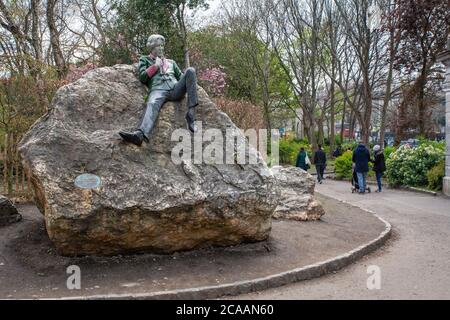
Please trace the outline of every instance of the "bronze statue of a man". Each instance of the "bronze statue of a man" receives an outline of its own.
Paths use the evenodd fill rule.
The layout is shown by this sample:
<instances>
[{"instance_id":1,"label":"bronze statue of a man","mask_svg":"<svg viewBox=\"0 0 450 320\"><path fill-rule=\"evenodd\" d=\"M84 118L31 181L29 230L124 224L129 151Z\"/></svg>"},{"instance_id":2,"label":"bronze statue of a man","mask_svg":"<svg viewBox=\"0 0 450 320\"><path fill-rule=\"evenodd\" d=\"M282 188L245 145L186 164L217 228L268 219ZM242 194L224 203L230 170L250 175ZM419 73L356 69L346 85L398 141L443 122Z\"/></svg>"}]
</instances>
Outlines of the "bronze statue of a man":
<instances>
[{"instance_id":1,"label":"bronze statue of a man","mask_svg":"<svg viewBox=\"0 0 450 320\"><path fill-rule=\"evenodd\" d=\"M195 125L195 108L198 104L196 71L192 68L188 68L183 75L175 61L165 58L164 54L165 38L160 35L152 35L148 38L147 45L151 53L147 56L141 56L139 63L139 77L140 81L148 86L150 90L144 115L138 128L134 132L122 131L118 132L125 141L133 143L140 146L144 140L149 141L149 137L161 108L166 101L177 101L182 99L186 93L188 94L186 119L188 127L191 132L195 132L197 129Z\"/></svg>"}]
</instances>

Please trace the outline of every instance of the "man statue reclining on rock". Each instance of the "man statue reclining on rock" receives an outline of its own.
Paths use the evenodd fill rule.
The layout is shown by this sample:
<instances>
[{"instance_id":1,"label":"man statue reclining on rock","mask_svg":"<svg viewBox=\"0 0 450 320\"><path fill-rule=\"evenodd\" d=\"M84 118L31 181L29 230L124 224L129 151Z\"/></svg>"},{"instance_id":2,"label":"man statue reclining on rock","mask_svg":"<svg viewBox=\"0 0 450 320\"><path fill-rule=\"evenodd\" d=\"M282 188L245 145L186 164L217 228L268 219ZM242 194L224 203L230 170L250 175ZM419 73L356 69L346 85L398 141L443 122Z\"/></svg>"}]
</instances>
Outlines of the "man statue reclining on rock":
<instances>
[{"instance_id":1,"label":"man statue reclining on rock","mask_svg":"<svg viewBox=\"0 0 450 320\"><path fill-rule=\"evenodd\" d=\"M151 53L149 56L141 56L139 63L139 77L140 81L148 86L150 90L148 98L145 112L140 125L135 131L131 132L123 130L119 132L120 136L126 141L134 144L140 146L144 140L149 143L149 137L157 119L160 109L166 101L179 101L188 93L186 119L188 128L192 132L196 132L195 119L195 108L198 104L197 87L197 78L194 68L188 68L183 75L175 61L164 58L165 37L158 35L152 35L148 38L147 45Z\"/></svg>"}]
</instances>

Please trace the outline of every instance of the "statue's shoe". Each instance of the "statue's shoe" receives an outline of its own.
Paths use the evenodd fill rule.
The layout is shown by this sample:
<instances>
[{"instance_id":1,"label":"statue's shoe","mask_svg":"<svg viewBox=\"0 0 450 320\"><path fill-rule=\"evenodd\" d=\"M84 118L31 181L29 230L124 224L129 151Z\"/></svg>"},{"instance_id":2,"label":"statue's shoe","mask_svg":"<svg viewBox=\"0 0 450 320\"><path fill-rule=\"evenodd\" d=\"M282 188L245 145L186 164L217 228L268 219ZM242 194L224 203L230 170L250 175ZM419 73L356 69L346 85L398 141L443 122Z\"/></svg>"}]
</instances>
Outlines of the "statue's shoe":
<instances>
[{"instance_id":1,"label":"statue's shoe","mask_svg":"<svg viewBox=\"0 0 450 320\"><path fill-rule=\"evenodd\" d=\"M189 108L187 113L186 114L186 119L188 127L189 130L194 133L195 132L198 130L196 125L195 124L195 106Z\"/></svg>"},{"instance_id":2,"label":"statue's shoe","mask_svg":"<svg viewBox=\"0 0 450 320\"><path fill-rule=\"evenodd\" d=\"M145 138L142 132L143 131L137 130L133 132L122 131L119 131L119 135L126 141L134 144L138 146L141 146L142 143Z\"/></svg>"}]
</instances>

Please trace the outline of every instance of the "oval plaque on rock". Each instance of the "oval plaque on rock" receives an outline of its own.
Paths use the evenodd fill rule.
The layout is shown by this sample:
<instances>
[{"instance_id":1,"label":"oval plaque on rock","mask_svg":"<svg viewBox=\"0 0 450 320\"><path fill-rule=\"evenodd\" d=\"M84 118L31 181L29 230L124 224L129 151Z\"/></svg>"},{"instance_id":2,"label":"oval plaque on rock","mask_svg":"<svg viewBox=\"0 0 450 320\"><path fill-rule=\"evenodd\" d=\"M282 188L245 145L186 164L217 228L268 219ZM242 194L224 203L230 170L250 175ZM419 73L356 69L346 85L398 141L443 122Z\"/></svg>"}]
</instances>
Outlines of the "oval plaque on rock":
<instances>
[{"instance_id":1,"label":"oval plaque on rock","mask_svg":"<svg viewBox=\"0 0 450 320\"><path fill-rule=\"evenodd\" d=\"M101 184L101 180L99 176L92 174L86 173L80 175L76 177L75 181L75 185L80 188L87 189L93 189L98 188Z\"/></svg>"}]
</instances>

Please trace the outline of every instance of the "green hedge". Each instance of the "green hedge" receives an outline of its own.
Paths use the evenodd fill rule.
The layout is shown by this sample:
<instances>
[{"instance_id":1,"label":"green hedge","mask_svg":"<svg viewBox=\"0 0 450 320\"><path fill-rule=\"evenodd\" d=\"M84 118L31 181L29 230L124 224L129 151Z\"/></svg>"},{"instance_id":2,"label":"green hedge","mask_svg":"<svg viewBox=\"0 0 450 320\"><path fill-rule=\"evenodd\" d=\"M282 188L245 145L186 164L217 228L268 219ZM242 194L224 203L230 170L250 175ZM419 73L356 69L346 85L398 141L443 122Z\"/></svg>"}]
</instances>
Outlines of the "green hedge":
<instances>
[{"instance_id":1,"label":"green hedge","mask_svg":"<svg viewBox=\"0 0 450 320\"><path fill-rule=\"evenodd\" d=\"M351 179L352 177L352 158L353 152L351 151L346 151L340 156L336 158L334 162L335 172L335 177L338 179Z\"/></svg>"},{"instance_id":2,"label":"green hedge","mask_svg":"<svg viewBox=\"0 0 450 320\"><path fill-rule=\"evenodd\" d=\"M304 140L288 139L281 139L279 143L279 158L280 164L289 164L295 166L298 153L301 147L304 147L309 156L312 162L312 154L311 145Z\"/></svg>"},{"instance_id":3,"label":"green hedge","mask_svg":"<svg viewBox=\"0 0 450 320\"><path fill-rule=\"evenodd\" d=\"M404 185L413 186L427 186L429 182L427 174L431 169L444 159L444 153L445 143L441 142L441 143L426 141L421 141L420 145L415 148L412 148L406 145L400 147L394 152L392 152L387 160L387 169L386 173L389 183L394 186Z\"/></svg>"},{"instance_id":4,"label":"green hedge","mask_svg":"<svg viewBox=\"0 0 450 320\"><path fill-rule=\"evenodd\" d=\"M396 148L394 146L388 147L390 146L386 147L385 146L384 153L385 159L388 159L391 154L392 153L396 151Z\"/></svg>"},{"instance_id":5,"label":"green hedge","mask_svg":"<svg viewBox=\"0 0 450 320\"><path fill-rule=\"evenodd\" d=\"M443 178L445 174L445 162L446 161L442 160L428 171L427 174L428 184L428 188L429 188L436 191L442 190Z\"/></svg>"}]
</instances>

